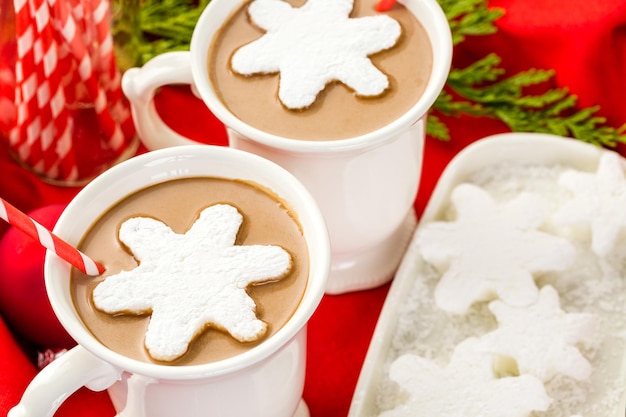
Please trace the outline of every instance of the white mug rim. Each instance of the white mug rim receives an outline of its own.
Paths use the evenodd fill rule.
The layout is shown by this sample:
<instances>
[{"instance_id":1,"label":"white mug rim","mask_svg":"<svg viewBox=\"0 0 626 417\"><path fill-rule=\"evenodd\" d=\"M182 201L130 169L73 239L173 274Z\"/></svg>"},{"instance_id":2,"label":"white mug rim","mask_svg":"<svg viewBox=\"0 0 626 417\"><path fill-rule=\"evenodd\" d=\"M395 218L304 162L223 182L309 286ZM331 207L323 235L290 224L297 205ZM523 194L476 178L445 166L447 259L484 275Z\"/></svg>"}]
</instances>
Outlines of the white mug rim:
<instances>
[{"instance_id":1,"label":"white mug rim","mask_svg":"<svg viewBox=\"0 0 626 417\"><path fill-rule=\"evenodd\" d=\"M139 168L155 163L176 159L182 156L218 158L230 162L231 158L271 171L273 175L280 175L282 180L294 193L290 203L297 199L310 210L307 215L311 222L303 225L301 212L299 218L307 240L310 258L315 258L315 264L310 261L310 274L304 296L291 319L274 335L248 351L228 359L200 365L172 365L144 362L126 357L104 346L84 327L73 305L69 307L63 299L67 292L67 284L61 284L59 273L69 278L71 267L52 252L47 252L44 267L44 279L47 293L54 312L63 326L79 345L104 361L122 370L149 377L167 380L194 380L230 374L253 366L281 349L303 329L320 302L323 295L330 266L330 252L327 233L321 212L310 193L298 180L285 170L272 162L258 156L232 148L209 145L185 145L148 152L127 160L111 168L84 187L68 205L59 218L53 231L71 244L79 243L64 236L64 230L73 222L72 213L85 203L101 196L100 192L110 177L125 178ZM109 207L116 202L108 202Z\"/></svg>"},{"instance_id":2,"label":"white mug rim","mask_svg":"<svg viewBox=\"0 0 626 417\"><path fill-rule=\"evenodd\" d=\"M247 0L212 0L202 13L194 29L190 45L191 68L197 92L213 114L227 126L245 137L251 138L267 146L290 151L306 153L326 153L351 151L375 146L386 138L393 137L418 121L425 116L439 95L447 80L452 58L452 40L448 22L446 17L436 0L397 0L405 5L419 1L421 7L428 11L428 16L416 16L428 32L433 52L433 63L430 77L425 91L416 103L405 113L386 126L359 136L337 140L322 140L316 141L293 139L268 133L245 123L228 110L214 92L207 72L208 56L213 36L222 25L212 21L214 10L224 4L229 4L228 17Z\"/></svg>"}]
</instances>

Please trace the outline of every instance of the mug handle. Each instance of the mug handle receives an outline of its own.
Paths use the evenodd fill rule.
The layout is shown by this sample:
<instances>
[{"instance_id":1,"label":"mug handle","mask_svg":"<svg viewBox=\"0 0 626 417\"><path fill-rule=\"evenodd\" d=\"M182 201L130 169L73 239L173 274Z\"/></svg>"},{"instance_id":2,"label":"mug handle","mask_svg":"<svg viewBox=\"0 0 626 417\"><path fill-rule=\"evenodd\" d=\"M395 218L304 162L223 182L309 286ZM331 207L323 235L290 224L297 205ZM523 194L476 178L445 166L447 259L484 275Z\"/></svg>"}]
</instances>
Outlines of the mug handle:
<instances>
[{"instance_id":1,"label":"mug handle","mask_svg":"<svg viewBox=\"0 0 626 417\"><path fill-rule=\"evenodd\" d=\"M39 372L31 382L25 391L19 403L8 412L7 417L52 417L62 402L73 393L84 386L94 391L103 391L121 379L122 371L101 360L80 346L76 346L56 359Z\"/></svg>"},{"instance_id":2,"label":"mug handle","mask_svg":"<svg viewBox=\"0 0 626 417\"><path fill-rule=\"evenodd\" d=\"M179 134L166 125L157 112L154 102L154 96L157 89L162 86L174 84L187 84L194 88L194 84L191 66L191 55L189 51L166 52L153 58L140 68L130 68L122 75L122 89L129 101L137 132L144 145L150 150L154 150L174 146L196 144L198 143Z\"/></svg>"}]
</instances>

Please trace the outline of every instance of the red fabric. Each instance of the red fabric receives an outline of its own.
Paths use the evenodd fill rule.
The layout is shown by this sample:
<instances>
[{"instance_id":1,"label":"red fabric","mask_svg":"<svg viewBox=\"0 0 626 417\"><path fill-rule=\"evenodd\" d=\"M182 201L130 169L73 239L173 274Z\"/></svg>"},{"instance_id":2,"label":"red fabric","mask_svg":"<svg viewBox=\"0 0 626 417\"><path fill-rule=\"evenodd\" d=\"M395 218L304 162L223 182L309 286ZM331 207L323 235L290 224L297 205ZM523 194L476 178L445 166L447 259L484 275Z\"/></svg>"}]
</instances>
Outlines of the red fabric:
<instances>
[{"instance_id":1,"label":"red fabric","mask_svg":"<svg viewBox=\"0 0 626 417\"><path fill-rule=\"evenodd\" d=\"M601 105L601 113L615 127L626 123L626 108L623 97L626 90L626 0L568 0L490 0L490 5L504 8L506 14L497 23L500 32L492 36L469 38L456 48L454 61L456 66L464 66L492 51L498 53L508 74L531 68L553 69L557 72L552 86L565 87L578 96L581 106ZM324 297L309 326L308 367L304 396L313 417L341 417L347 415L352 395L365 354L389 285L377 289L342 295ZM451 129L452 141L442 142L427 138L420 190L414 206L420 214L440 174L451 158L468 144L484 136L507 131L499 121L466 117L444 119ZM223 127L187 89L167 88L158 97L157 108L173 128L198 140L223 145L227 143ZM29 173L15 164L3 148L0 152L0 194L19 208L27 211L46 204L68 201L79 189L56 187L42 183ZM17 402L26 384L35 373L35 368L28 362L27 348L19 349L9 332L0 321L0 413L4 413ZM83 391L71 399L57 415L114 416L105 394ZM1 223L0 234L7 228Z\"/></svg>"},{"instance_id":2,"label":"red fabric","mask_svg":"<svg viewBox=\"0 0 626 417\"><path fill-rule=\"evenodd\" d=\"M457 64L465 64L492 51L498 53L509 75L532 67L555 70L554 86L567 88L579 98L579 105L583 107L601 105L600 114L608 118L609 123L618 126L626 122L626 109L623 98L626 87L626 0L596 0L592 1L576 0L567 1L555 0L489 0L489 6L503 9L505 13L497 22L499 34L487 38L479 37L467 38L455 58Z\"/></svg>"}]
</instances>

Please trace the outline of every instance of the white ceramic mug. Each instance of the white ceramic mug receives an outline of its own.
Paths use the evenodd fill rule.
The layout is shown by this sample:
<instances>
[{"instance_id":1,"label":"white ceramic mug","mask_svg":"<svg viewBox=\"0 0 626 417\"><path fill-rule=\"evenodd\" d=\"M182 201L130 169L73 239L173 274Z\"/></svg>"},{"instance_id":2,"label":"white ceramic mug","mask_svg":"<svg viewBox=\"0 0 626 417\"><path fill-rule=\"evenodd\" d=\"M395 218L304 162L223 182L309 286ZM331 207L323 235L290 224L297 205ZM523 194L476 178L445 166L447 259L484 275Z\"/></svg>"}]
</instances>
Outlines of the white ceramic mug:
<instances>
[{"instance_id":1,"label":"white ceramic mug","mask_svg":"<svg viewBox=\"0 0 626 417\"><path fill-rule=\"evenodd\" d=\"M241 121L226 108L214 92L207 70L208 54L214 36L225 20L242 4L242 0L212 0L199 19L193 35L189 52L166 53L155 58L142 67L128 70L123 76L122 87L130 102L140 137L149 150L190 143L189 139L178 134L164 124L156 112L153 100L156 89L166 84L190 84L208 107L228 128L230 146L258 154L279 164L294 174L314 195L325 217L331 240L332 264L327 293L338 293L375 287L390 280L401 259L415 224L414 203L421 174L426 115L445 84L451 63L452 43L448 21L436 0L399 0L420 20L430 39L433 52L433 63L429 81L422 96L410 110L387 126L358 137L332 141L305 141L276 136L257 129Z\"/></svg>"},{"instance_id":2,"label":"white ceramic mug","mask_svg":"<svg viewBox=\"0 0 626 417\"><path fill-rule=\"evenodd\" d=\"M54 254L48 253L45 264L45 281L51 304L62 325L77 342L77 346L51 363L36 376L25 392L20 403L9 412L8 417L38 417L51 416L66 397L82 386L95 390L108 390L119 417L206 417L210 416L221 417L289 417L307 415L306 406L301 403L305 372L306 324L323 296L330 265L330 246L323 218L313 198L295 177L279 166L258 156L234 149L205 145L192 145L151 152L126 161L104 173L84 188L70 203L57 222L54 232L75 246L89 227L106 209L133 192L150 185L179 178L205 176L245 180L267 187L280 198L296 213L308 246L310 265L308 281L302 301L290 320L275 334L252 349L234 357L209 364L189 366L172 366L141 362L124 356L105 347L85 328L74 306L70 293L70 266Z\"/></svg>"}]
</instances>

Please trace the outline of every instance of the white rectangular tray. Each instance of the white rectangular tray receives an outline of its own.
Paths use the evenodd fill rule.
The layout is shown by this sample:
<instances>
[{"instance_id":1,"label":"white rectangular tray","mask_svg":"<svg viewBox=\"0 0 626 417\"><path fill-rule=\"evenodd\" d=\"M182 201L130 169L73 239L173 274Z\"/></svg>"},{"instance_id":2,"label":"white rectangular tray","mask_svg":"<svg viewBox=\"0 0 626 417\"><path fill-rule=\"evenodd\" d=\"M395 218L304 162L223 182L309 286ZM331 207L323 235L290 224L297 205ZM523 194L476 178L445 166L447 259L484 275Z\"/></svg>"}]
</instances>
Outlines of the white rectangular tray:
<instances>
[{"instance_id":1,"label":"white rectangular tray","mask_svg":"<svg viewBox=\"0 0 626 417\"><path fill-rule=\"evenodd\" d=\"M442 218L450 203L450 195L455 186L465 181L475 172L491 165L525 163L543 165L557 165L595 173L601 155L606 150L577 140L541 134L512 133L492 136L478 141L467 147L452 160L439 179L418 226ZM405 327L412 325L407 318L407 300L414 288L417 280L425 279L426 269L413 238L392 284L377 324L357 385L348 417L375 417L384 409L390 407L390 397L402 396L402 390L387 378L387 374L391 361L400 354L398 339L407 335ZM550 416L569 417L579 414L583 417L624 417L626 401L626 362L625 358L626 340L626 314L623 314L624 323L615 324L622 333L607 335L597 359L601 369L594 369L590 383L595 391L586 398L585 410L554 411L537 413L532 416ZM469 334L473 325L481 326L480 321L473 317L466 324ZM451 350L449 346L441 345L431 346L432 352ZM586 391L584 386L573 384L571 390L573 396L579 390ZM429 311L422 311L423 321L435 316ZM439 330L438 324L430 323L430 332ZM621 300L625 294L613 294ZM444 322L440 331L446 331ZM457 397L449 401L460 401ZM614 316L609 319L614 322Z\"/></svg>"}]
</instances>

